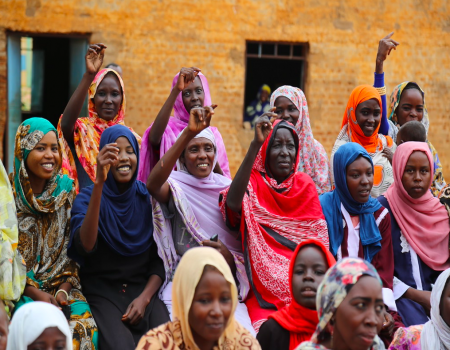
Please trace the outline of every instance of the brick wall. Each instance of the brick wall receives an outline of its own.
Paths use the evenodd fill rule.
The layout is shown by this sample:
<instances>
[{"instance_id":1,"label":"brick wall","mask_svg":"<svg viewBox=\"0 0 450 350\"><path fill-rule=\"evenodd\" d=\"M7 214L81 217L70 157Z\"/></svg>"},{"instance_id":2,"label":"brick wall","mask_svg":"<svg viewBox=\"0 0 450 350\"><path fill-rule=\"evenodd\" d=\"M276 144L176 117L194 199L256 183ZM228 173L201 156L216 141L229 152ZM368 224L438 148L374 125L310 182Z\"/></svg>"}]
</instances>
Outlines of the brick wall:
<instances>
[{"instance_id":1,"label":"brick wall","mask_svg":"<svg viewBox=\"0 0 450 350\"><path fill-rule=\"evenodd\" d=\"M237 171L252 135L241 127L245 80L245 40L309 42L308 74L305 92L308 100L314 135L330 152L339 128L346 103L352 89L359 84L372 83L375 57L378 40L392 30L396 30L395 39L402 43L385 65L388 94L397 83L406 80L415 80L425 89L431 124L429 138L439 152L445 173L450 180L449 128L450 96L450 6L446 0L391 0L387 1L335 0L190 0L98 0L0 0L1 13L0 22L0 143L1 147L6 114L6 41L5 30L52 33L92 33L91 41L108 44L105 62L115 61L123 67L127 96L127 123L141 135L154 118L168 95L173 76L181 67L194 65L200 67L209 80L213 101L219 105L213 124L219 127L226 145L232 173Z\"/></svg>"}]
</instances>

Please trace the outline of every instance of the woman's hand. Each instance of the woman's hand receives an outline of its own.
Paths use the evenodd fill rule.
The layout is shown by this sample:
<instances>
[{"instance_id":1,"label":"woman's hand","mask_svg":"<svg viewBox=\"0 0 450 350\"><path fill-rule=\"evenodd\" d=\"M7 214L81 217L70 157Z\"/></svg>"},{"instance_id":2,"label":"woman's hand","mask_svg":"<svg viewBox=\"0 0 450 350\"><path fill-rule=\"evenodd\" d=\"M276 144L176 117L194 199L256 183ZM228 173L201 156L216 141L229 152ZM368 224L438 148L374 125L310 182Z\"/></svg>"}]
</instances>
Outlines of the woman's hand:
<instances>
[{"instance_id":1,"label":"woman's hand","mask_svg":"<svg viewBox=\"0 0 450 350\"><path fill-rule=\"evenodd\" d=\"M382 152L382 156L388 159L389 162L392 166L393 154L393 153L391 149L389 148L384 148Z\"/></svg>"},{"instance_id":2,"label":"woman's hand","mask_svg":"<svg viewBox=\"0 0 450 350\"><path fill-rule=\"evenodd\" d=\"M101 67L103 63L104 53L106 48L107 48L104 44L100 43L96 44L93 44L89 46L87 53L85 57L86 66L86 70L89 74L93 75L97 74Z\"/></svg>"},{"instance_id":3,"label":"woman's hand","mask_svg":"<svg viewBox=\"0 0 450 350\"><path fill-rule=\"evenodd\" d=\"M177 82L175 86L178 91L180 92L184 90L188 85L194 81L196 77L201 71L199 68L193 67L187 68L183 67L180 71Z\"/></svg>"},{"instance_id":4,"label":"woman's hand","mask_svg":"<svg viewBox=\"0 0 450 350\"><path fill-rule=\"evenodd\" d=\"M106 181L108 173L110 169L111 165L115 165L118 160L118 153L119 149L116 147L118 143L110 143L103 147L99 153L97 157L97 163L96 184L102 184Z\"/></svg>"},{"instance_id":5,"label":"woman's hand","mask_svg":"<svg viewBox=\"0 0 450 350\"><path fill-rule=\"evenodd\" d=\"M135 299L132 302L128 307L125 314L122 317L122 321L128 323L132 325L136 325L141 322L145 314L146 308L148 306L149 302L145 301L143 297L140 296Z\"/></svg>"},{"instance_id":6,"label":"woman's hand","mask_svg":"<svg viewBox=\"0 0 450 350\"><path fill-rule=\"evenodd\" d=\"M55 305L55 306L60 307L60 306L56 299L50 294L46 292L42 291L37 288L30 285L27 285L24 292L24 295L29 297L30 298L34 301L40 301L49 303Z\"/></svg>"},{"instance_id":7,"label":"woman's hand","mask_svg":"<svg viewBox=\"0 0 450 350\"><path fill-rule=\"evenodd\" d=\"M379 41L379 45L376 60L376 73L380 74L383 73L383 62L388 58L386 57L390 54L392 50L396 50L396 48L399 44L398 42L390 38L393 36L394 32L392 32Z\"/></svg>"},{"instance_id":8,"label":"woman's hand","mask_svg":"<svg viewBox=\"0 0 450 350\"><path fill-rule=\"evenodd\" d=\"M218 174L223 175L223 172L218 161L217 161L215 166L213 170L213 172Z\"/></svg>"},{"instance_id":9,"label":"woman's hand","mask_svg":"<svg viewBox=\"0 0 450 350\"><path fill-rule=\"evenodd\" d=\"M205 240L201 242L202 245L207 247L211 247L215 249L220 253L221 253L230 267L233 272L236 268L233 255L231 253L227 247L219 240L217 242L209 240Z\"/></svg>"},{"instance_id":10,"label":"woman's hand","mask_svg":"<svg viewBox=\"0 0 450 350\"><path fill-rule=\"evenodd\" d=\"M393 318L391 314L385 309L384 314L384 319L383 326L381 330L380 335L386 335L387 337L391 337L393 333L395 325L394 319Z\"/></svg>"},{"instance_id":11,"label":"woman's hand","mask_svg":"<svg viewBox=\"0 0 450 350\"><path fill-rule=\"evenodd\" d=\"M211 118L214 113L214 109L218 106L216 105L210 105L212 106L192 108L190 112L190 116L187 128L187 131L195 136L205 129L210 126Z\"/></svg>"},{"instance_id":12,"label":"woman's hand","mask_svg":"<svg viewBox=\"0 0 450 350\"><path fill-rule=\"evenodd\" d=\"M255 124L255 131L254 142L255 142L260 146L262 145L270 133L272 129L272 124L267 115L269 113L264 114L258 118Z\"/></svg>"}]
</instances>

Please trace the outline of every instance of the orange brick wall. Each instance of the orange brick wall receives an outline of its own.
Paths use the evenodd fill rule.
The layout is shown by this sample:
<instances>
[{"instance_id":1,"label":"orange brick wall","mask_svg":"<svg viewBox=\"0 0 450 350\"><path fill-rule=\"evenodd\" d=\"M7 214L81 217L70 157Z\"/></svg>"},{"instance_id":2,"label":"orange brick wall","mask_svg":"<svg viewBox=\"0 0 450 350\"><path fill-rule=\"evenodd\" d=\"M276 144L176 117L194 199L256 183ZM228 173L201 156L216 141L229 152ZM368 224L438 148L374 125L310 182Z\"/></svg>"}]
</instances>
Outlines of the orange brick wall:
<instances>
[{"instance_id":1,"label":"orange brick wall","mask_svg":"<svg viewBox=\"0 0 450 350\"><path fill-rule=\"evenodd\" d=\"M141 135L154 118L168 95L173 76L181 67L194 65L200 67L209 80L213 101L219 105L213 124L219 127L226 145L232 173L237 171L252 135L241 128L245 80L245 40L308 42L310 46L307 83L305 91L309 104L314 136L330 151L338 133L344 109L351 90L358 84L372 83L375 55L379 39L392 30L396 30L395 39L402 43L385 65L388 93L398 83L405 80L415 80L425 89L431 124L429 138L438 150L444 167L444 172L450 180L449 126L450 100L450 4L445 0L386 0L374 1L348 0L190 0L57 0L0 0L1 15L0 20L0 148L6 119L6 30L52 33L92 33L91 41L108 44L105 62L115 61L123 67L128 104L127 109L127 123Z\"/></svg>"}]
</instances>

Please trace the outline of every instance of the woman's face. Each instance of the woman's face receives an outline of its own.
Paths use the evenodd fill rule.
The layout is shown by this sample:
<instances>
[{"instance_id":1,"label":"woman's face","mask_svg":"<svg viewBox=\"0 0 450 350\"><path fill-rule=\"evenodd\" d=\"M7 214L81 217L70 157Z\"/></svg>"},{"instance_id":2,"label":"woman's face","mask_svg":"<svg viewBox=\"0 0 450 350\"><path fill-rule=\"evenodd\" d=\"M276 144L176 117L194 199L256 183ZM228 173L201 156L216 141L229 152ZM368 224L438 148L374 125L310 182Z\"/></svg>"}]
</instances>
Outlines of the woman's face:
<instances>
[{"instance_id":1,"label":"woman's face","mask_svg":"<svg viewBox=\"0 0 450 350\"><path fill-rule=\"evenodd\" d=\"M66 350L66 336L56 327L51 327L45 329L43 333L32 343L28 345L27 350Z\"/></svg>"},{"instance_id":2,"label":"woman's face","mask_svg":"<svg viewBox=\"0 0 450 350\"><path fill-rule=\"evenodd\" d=\"M296 158L296 149L294 141L294 137L291 131L285 128L278 128L274 137L274 139L268 153L268 165L274 179L279 183L280 183L289 176L293 169Z\"/></svg>"},{"instance_id":3,"label":"woman's face","mask_svg":"<svg viewBox=\"0 0 450 350\"><path fill-rule=\"evenodd\" d=\"M356 109L355 114L357 122L366 137L372 136L380 123L381 119L381 109L379 103L377 99L370 99L359 104Z\"/></svg>"},{"instance_id":4,"label":"woman's face","mask_svg":"<svg viewBox=\"0 0 450 350\"><path fill-rule=\"evenodd\" d=\"M212 142L206 138L201 137L192 139L188 144L183 154L180 158L180 162L184 164L190 174L198 178L204 178L210 175L210 174L213 169L214 160L215 156L214 146Z\"/></svg>"},{"instance_id":5,"label":"woman's face","mask_svg":"<svg viewBox=\"0 0 450 350\"><path fill-rule=\"evenodd\" d=\"M322 251L318 248L314 246L306 246L300 250L296 258L293 271L292 281L293 297L297 303L304 307L308 308L312 310L316 310L316 295L319 284L321 283L328 268L328 264Z\"/></svg>"},{"instance_id":6,"label":"woman's face","mask_svg":"<svg viewBox=\"0 0 450 350\"><path fill-rule=\"evenodd\" d=\"M440 304L439 309L440 307L440 314L442 318L446 323L449 327L450 325L450 284L448 279L446 283L446 284L441 296Z\"/></svg>"},{"instance_id":7,"label":"woman's face","mask_svg":"<svg viewBox=\"0 0 450 350\"><path fill-rule=\"evenodd\" d=\"M58 141L54 131L50 131L37 143L33 150L29 153L25 162L30 181L31 182L38 180L49 180L52 176L55 170L58 168L61 161L58 147Z\"/></svg>"},{"instance_id":8,"label":"woman's face","mask_svg":"<svg viewBox=\"0 0 450 350\"><path fill-rule=\"evenodd\" d=\"M219 339L225 330L232 311L232 297L230 285L221 273L215 269L210 269L206 268L196 288L191 307L189 311L188 320L195 342L201 349L208 348L212 349Z\"/></svg>"},{"instance_id":9,"label":"woman's face","mask_svg":"<svg viewBox=\"0 0 450 350\"><path fill-rule=\"evenodd\" d=\"M410 196L414 199L417 199L421 197L429 190L431 181L431 172L430 163L427 156L424 152L420 151L416 151L412 153L407 162L402 176L402 183L404 188L408 194Z\"/></svg>"},{"instance_id":10,"label":"woman's face","mask_svg":"<svg viewBox=\"0 0 450 350\"><path fill-rule=\"evenodd\" d=\"M336 311L334 323L333 343L342 345L339 348L351 350L366 350L370 349L375 337L381 330L384 320L384 306L382 294L382 288L379 282L376 278L369 276L362 276L356 284L351 289Z\"/></svg>"},{"instance_id":11,"label":"woman's face","mask_svg":"<svg viewBox=\"0 0 450 350\"><path fill-rule=\"evenodd\" d=\"M117 77L114 73L108 73L103 79L97 88L96 94L93 97L95 109L99 117L107 121L113 120L118 113L121 107L123 98L121 86L119 81Z\"/></svg>"},{"instance_id":12,"label":"woman's face","mask_svg":"<svg viewBox=\"0 0 450 350\"><path fill-rule=\"evenodd\" d=\"M372 166L370 162L364 157L360 156L354 162L347 166L346 173L347 186L349 191L351 195L354 200L360 203L365 203L369 200L374 178Z\"/></svg>"},{"instance_id":13,"label":"woman's face","mask_svg":"<svg viewBox=\"0 0 450 350\"><path fill-rule=\"evenodd\" d=\"M189 84L182 92L182 97L184 105L188 113L190 113L191 109L195 107L204 107L204 102L205 96L202 84L199 76L197 76L192 83Z\"/></svg>"},{"instance_id":14,"label":"woman's face","mask_svg":"<svg viewBox=\"0 0 450 350\"><path fill-rule=\"evenodd\" d=\"M122 184L129 183L132 179L137 167L137 157L132 146L129 141L126 137L123 136L116 139L117 147L119 150L118 156L118 160L117 164L111 166L110 170L114 178L117 183Z\"/></svg>"},{"instance_id":15,"label":"woman's face","mask_svg":"<svg viewBox=\"0 0 450 350\"><path fill-rule=\"evenodd\" d=\"M412 89L407 89L402 92L398 106L395 112L397 119L398 124L401 126L409 121L422 121L424 108L423 97L420 91L414 88Z\"/></svg>"},{"instance_id":16,"label":"woman's face","mask_svg":"<svg viewBox=\"0 0 450 350\"><path fill-rule=\"evenodd\" d=\"M289 98L282 96L281 96L276 99L274 103L275 111L279 118L289 122L295 126L299 118L300 114L300 112L295 105Z\"/></svg>"}]
</instances>

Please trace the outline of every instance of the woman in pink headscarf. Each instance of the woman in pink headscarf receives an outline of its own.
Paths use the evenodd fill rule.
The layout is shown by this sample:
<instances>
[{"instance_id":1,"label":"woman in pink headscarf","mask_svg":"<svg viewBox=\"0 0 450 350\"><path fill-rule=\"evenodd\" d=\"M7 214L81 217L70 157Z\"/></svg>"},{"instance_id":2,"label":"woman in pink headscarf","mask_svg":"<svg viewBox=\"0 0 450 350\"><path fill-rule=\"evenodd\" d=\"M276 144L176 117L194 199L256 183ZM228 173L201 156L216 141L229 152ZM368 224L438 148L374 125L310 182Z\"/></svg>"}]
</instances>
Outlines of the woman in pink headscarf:
<instances>
[{"instance_id":1,"label":"woman in pink headscarf","mask_svg":"<svg viewBox=\"0 0 450 350\"><path fill-rule=\"evenodd\" d=\"M211 99L208 82L206 78L198 68L193 67L189 68L182 68L178 74L173 78L171 93L154 121L143 135L141 147L140 164L138 175L138 180L146 182L151 171L159 160L172 146L183 129L187 127L189 119L189 115L192 108L197 107L211 106ZM214 135L216 141L218 162L214 172L218 173L231 179L228 160L224 143L221 135L218 129L214 127L210 127ZM174 110L174 115L170 116L172 109Z\"/></svg>"},{"instance_id":2,"label":"woman in pink headscarf","mask_svg":"<svg viewBox=\"0 0 450 350\"><path fill-rule=\"evenodd\" d=\"M309 115L306 97L301 89L287 85L279 87L271 96L270 106L276 115L275 117L280 118L289 122L294 125L299 138L300 151L298 171L305 173L310 176L315 184L317 191L319 195L323 193L331 191L332 187L331 182L329 162L325 149L318 141L314 139L310 123Z\"/></svg>"}]
</instances>

